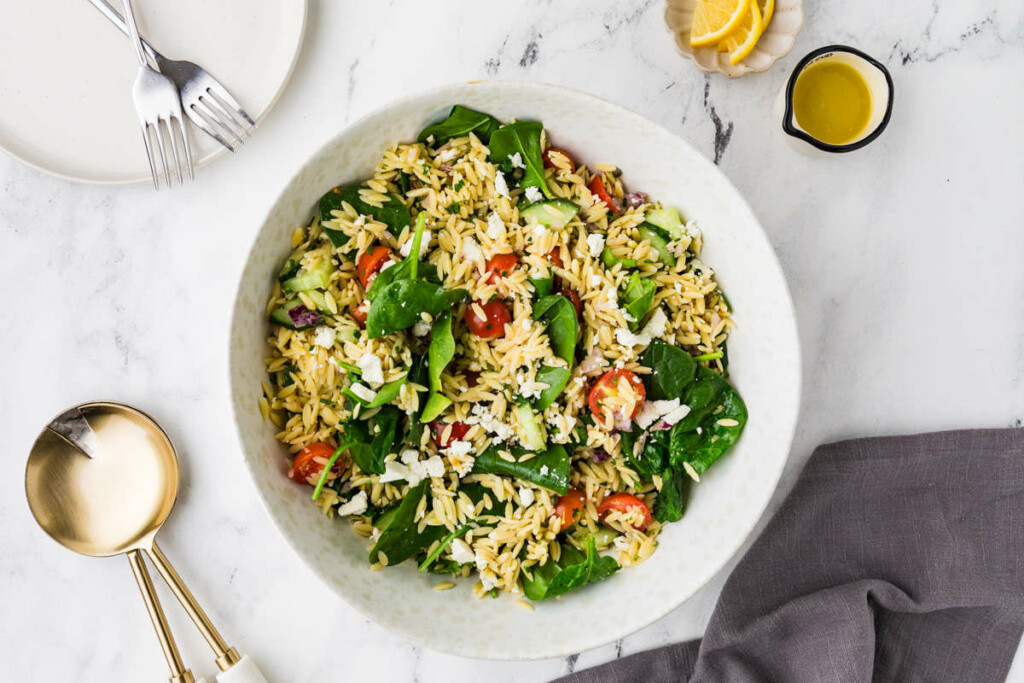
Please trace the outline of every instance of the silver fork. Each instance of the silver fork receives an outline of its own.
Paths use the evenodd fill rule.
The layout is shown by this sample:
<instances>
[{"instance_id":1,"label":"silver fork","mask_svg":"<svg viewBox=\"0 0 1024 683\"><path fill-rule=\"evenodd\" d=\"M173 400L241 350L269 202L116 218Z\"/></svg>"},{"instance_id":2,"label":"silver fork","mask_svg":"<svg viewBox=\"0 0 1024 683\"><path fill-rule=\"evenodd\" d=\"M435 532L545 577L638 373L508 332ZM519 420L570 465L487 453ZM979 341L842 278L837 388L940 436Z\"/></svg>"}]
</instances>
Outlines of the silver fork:
<instances>
[{"instance_id":1,"label":"silver fork","mask_svg":"<svg viewBox=\"0 0 1024 683\"><path fill-rule=\"evenodd\" d=\"M194 177L190 149L177 88L169 78L159 73L150 66L140 38L130 0L123 0L124 12L132 44L140 65L133 88L133 99L141 127L155 188L160 188L159 173L151 140L151 131L155 137L167 185L173 185L168 159L173 155L175 169L179 184L183 184L182 161L179 156L179 137L183 147L184 157L190 179ZM168 137L165 143L164 129Z\"/></svg>"},{"instance_id":2,"label":"silver fork","mask_svg":"<svg viewBox=\"0 0 1024 683\"><path fill-rule=\"evenodd\" d=\"M256 124L220 82L200 66L190 61L168 59L151 46L145 39L141 39L143 48L161 73L167 76L177 86L184 112L195 125L233 153L235 144L241 144L252 132ZM130 33L121 17L105 0L89 0L108 19L124 33Z\"/></svg>"}]
</instances>

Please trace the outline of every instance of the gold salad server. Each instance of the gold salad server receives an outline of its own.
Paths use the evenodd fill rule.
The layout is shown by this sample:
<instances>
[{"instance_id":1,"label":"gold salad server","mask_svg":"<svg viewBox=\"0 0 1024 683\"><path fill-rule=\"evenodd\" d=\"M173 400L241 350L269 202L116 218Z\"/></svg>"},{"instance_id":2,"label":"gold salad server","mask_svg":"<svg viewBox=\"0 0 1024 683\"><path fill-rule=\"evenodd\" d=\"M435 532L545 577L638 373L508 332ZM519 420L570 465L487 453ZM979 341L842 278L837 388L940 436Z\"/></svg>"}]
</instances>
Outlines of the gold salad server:
<instances>
[{"instance_id":1,"label":"gold salad server","mask_svg":"<svg viewBox=\"0 0 1024 683\"><path fill-rule=\"evenodd\" d=\"M173 507L179 487L179 461L168 435L147 415L129 406L108 402L92 402L76 406L58 416L42 431L32 448L26 470L26 492L32 512L40 526L56 541L81 555L104 557L126 553L171 671L170 683L194 683L194 675L184 666L142 557L147 555L216 654L219 683L267 683L254 662L227 644L157 545L154 538Z\"/></svg>"}]
</instances>

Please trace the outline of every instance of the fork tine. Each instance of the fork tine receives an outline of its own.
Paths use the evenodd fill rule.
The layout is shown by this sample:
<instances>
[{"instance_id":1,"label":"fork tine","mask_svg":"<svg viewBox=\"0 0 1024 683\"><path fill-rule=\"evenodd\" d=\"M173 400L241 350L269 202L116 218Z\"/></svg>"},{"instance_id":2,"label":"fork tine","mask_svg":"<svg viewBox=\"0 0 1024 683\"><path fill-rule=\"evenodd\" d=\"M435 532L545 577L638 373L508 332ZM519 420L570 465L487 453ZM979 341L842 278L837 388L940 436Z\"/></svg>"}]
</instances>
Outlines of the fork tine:
<instances>
[{"instance_id":1,"label":"fork tine","mask_svg":"<svg viewBox=\"0 0 1024 683\"><path fill-rule=\"evenodd\" d=\"M182 116L178 113L172 120L176 121L177 125L177 130L182 142L189 178L190 180L194 180L194 172L189 139Z\"/></svg>"},{"instance_id":2,"label":"fork tine","mask_svg":"<svg viewBox=\"0 0 1024 683\"><path fill-rule=\"evenodd\" d=\"M159 119L158 125L166 126L169 144L174 163L174 169L180 186L183 185L183 178L181 161L179 155L178 146L174 130L171 124L171 119L168 117Z\"/></svg>"},{"instance_id":3,"label":"fork tine","mask_svg":"<svg viewBox=\"0 0 1024 683\"><path fill-rule=\"evenodd\" d=\"M242 143L248 135L246 128L227 112L221 104L217 101L216 97L205 94L199 97L199 101L211 112L216 120L225 128L231 131L234 136Z\"/></svg>"},{"instance_id":4,"label":"fork tine","mask_svg":"<svg viewBox=\"0 0 1024 683\"><path fill-rule=\"evenodd\" d=\"M157 119L153 127L156 134L157 143L164 172L164 175L168 188L172 187L172 180L169 168L168 159L164 144L163 137L159 123L159 119Z\"/></svg>"},{"instance_id":5,"label":"fork tine","mask_svg":"<svg viewBox=\"0 0 1024 683\"><path fill-rule=\"evenodd\" d=\"M159 190L159 177L153 154L148 127L144 122L141 127L141 128L148 160L155 189Z\"/></svg>"},{"instance_id":6,"label":"fork tine","mask_svg":"<svg viewBox=\"0 0 1024 683\"><path fill-rule=\"evenodd\" d=\"M211 109L208 103L205 99L201 98L191 105L194 110L204 118L211 127L222 132L229 139L240 144L244 141L237 133L234 128L228 125L217 115L216 111Z\"/></svg>"},{"instance_id":7,"label":"fork tine","mask_svg":"<svg viewBox=\"0 0 1024 683\"><path fill-rule=\"evenodd\" d=\"M225 139L220 134L207 119L206 115L193 104L188 106L187 112L192 123L198 127L230 151L235 152L235 147Z\"/></svg>"},{"instance_id":8,"label":"fork tine","mask_svg":"<svg viewBox=\"0 0 1024 683\"><path fill-rule=\"evenodd\" d=\"M247 123L255 129L256 124L227 91L218 83L214 83L207 87L207 90L212 97L216 99L219 105L224 109L245 129L247 133L251 133L245 123Z\"/></svg>"}]
</instances>

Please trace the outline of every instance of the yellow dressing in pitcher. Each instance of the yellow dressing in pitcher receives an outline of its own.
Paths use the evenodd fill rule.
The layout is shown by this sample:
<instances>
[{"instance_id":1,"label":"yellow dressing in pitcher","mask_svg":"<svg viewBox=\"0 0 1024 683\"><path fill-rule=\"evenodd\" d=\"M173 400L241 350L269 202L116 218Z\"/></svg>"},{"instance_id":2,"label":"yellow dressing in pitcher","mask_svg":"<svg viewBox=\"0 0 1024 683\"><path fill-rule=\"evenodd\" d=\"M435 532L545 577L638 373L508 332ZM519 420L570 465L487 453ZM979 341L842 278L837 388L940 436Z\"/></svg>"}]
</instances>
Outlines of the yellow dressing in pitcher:
<instances>
[{"instance_id":1,"label":"yellow dressing in pitcher","mask_svg":"<svg viewBox=\"0 0 1024 683\"><path fill-rule=\"evenodd\" d=\"M859 71L854 67L842 61L825 59L814 63L803 69L796 80L792 97L794 115L799 126L816 139L832 145L842 145L852 142L862 135L871 118L872 101L869 86Z\"/></svg>"}]
</instances>

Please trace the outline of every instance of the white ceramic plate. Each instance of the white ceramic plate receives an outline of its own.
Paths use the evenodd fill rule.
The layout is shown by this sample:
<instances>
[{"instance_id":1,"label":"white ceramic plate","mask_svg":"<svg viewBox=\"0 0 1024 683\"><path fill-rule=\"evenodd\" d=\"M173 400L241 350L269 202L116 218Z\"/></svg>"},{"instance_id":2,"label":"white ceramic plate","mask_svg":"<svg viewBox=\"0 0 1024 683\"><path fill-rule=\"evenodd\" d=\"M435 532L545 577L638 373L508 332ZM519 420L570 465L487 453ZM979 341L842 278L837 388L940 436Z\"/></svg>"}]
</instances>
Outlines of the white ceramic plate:
<instances>
[{"instance_id":1,"label":"white ceramic plate","mask_svg":"<svg viewBox=\"0 0 1024 683\"><path fill-rule=\"evenodd\" d=\"M773 15L766 29L749 55L737 65L731 64L727 53L718 53L716 46L693 49L690 45L690 34L697 0L666 0L665 20L681 53L690 60L703 72L717 72L733 79L751 72L762 72L771 67L776 61L790 52L803 23L802 0L776 0Z\"/></svg>"},{"instance_id":2,"label":"white ceramic plate","mask_svg":"<svg viewBox=\"0 0 1024 683\"><path fill-rule=\"evenodd\" d=\"M30 1L5 3L0 27L0 43L4 57L0 62L0 148L29 164L53 174L75 180L101 183L150 182L149 168L130 92L138 66L126 37L85 0ZM297 56L305 25L307 0L138 0L133 2L142 34L166 57L194 61L210 71L257 121L269 111L288 79ZM225 150L189 123L196 165L203 165ZM121 13L121 0L107 0Z\"/></svg>"},{"instance_id":3,"label":"white ceramic plate","mask_svg":"<svg viewBox=\"0 0 1024 683\"><path fill-rule=\"evenodd\" d=\"M297 553L335 592L374 621L416 643L448 653L481 658L518 659L558 656L602 645L640 629L678 606L711 578L743 543L768 503L788 455L799 405L800 367L794 313L783 274L765 234L742 197L718 169L680 138L633 112L594 97L560 87L526 83L492 82L454 85L404 99L353 124L328 142L300 169L275 202L253 244L237 293L230 338L230 375L232 399L245 462L270 515ZM287 480L285 450L274 438L275 427L261 419L259 405L269 331L264 308L275 274L288 253L292 228L307 224L321 195L336 184L360 181L371 174L383 150L399 141L414 139L421 127L444 116L454 102L486 111L504 120L534 118L544 122L551 140L583 163L609 162L621 166L629 188L642 190L698 220L705 233L704 261L715 267L735 309L739 328L729 341L732 378L747 403L751 417L739 444L710 471L696 490L685 518L666 527L653 558L604 582L550 602L538 602L536 612L521 611L508 599L474 599L468 579L447 593L430 590L440 579L418 573L413 562L373 573L367 564L368 542L354 534L346 520L327 520L309 500L309 489Z\"/></svg>"}]
</instances>

